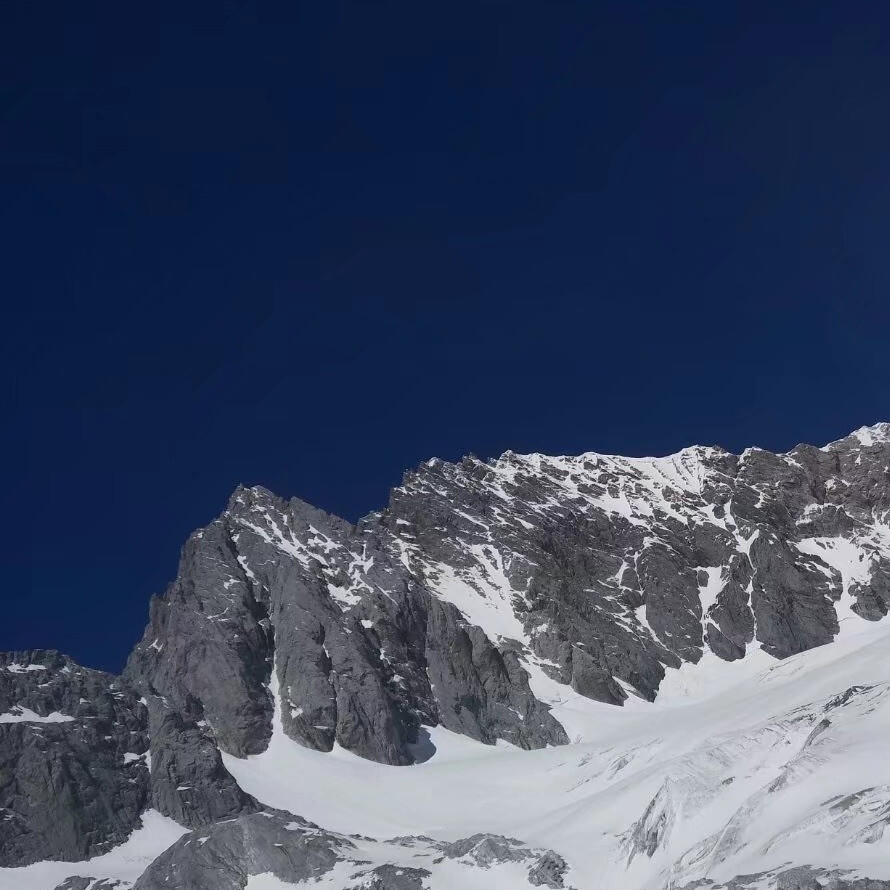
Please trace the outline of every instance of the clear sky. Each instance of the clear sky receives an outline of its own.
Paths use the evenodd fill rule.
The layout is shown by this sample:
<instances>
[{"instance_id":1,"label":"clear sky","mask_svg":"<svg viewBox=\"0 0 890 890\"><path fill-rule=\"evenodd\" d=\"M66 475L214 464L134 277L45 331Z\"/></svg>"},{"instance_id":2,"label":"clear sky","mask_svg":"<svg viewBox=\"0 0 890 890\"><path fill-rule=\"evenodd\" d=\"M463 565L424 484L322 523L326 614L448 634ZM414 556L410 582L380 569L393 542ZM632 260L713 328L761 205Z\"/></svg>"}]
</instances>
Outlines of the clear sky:
<instances>
[{"instance_id":1,"label":"clear sky","mask_svg":"<svg viewBox=\"0 0 890 890\"><path fill-rule=\"evenodd\" d=\"M66 4L67 22L21 3L30 19L4 24L0 112L4 501L1 649L55 646L91 665L118 669L145 624L149 598L172 578L187 533L217 515L238 481L297 496L351 519L382 505L403 471L427 458L520 451L661 454L695 443L787 449L804 440L819 444L890 416L890 250L890 6L872 2L716 2L362 3L246 4L117 4L116 19L86 3Z\"/></svg>"}]
</instances>

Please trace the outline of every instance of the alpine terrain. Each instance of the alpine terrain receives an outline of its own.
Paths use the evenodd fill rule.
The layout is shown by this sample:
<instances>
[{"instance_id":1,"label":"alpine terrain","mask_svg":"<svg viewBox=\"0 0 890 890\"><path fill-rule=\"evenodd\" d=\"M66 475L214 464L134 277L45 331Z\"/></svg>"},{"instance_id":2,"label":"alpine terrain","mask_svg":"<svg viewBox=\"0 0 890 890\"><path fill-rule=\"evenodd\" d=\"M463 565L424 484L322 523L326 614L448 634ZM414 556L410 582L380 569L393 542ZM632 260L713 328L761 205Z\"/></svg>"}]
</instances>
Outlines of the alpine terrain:
<instances>
[{"instance_id":1,"label":"alpine terrain","mask_svg":"<svg viewBox=\"0 0 890 890\"><path fill-rule=\"evenodd\" d=\"M386 507L353 525L296 499L284 500L260 487L236 489L220 516L187 539L174 582L151 602L149 622L120 677L89 669L52 650L0 654L0 890L286 890L484 890L719 890L890 888L890 571L890 424L877 424L821 448L802 444L786 454L695 446L664 458L504 454L495 460L428 461L406 475Z\"/></svg>"}]
</instances>

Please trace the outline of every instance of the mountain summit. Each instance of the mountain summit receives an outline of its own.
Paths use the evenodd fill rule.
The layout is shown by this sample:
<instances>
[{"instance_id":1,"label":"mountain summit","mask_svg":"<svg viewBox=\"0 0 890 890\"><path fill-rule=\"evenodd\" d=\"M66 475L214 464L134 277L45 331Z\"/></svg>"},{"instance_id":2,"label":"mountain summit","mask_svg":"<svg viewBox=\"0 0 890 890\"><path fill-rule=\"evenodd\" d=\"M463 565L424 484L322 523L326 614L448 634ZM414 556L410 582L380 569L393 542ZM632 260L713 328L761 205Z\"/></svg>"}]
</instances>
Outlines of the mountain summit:
<instances>
[{"instance_id":1,"label":"mountain summit","mask_svg":"<svg viewBox=\"0 0 890 890\"><path fill-rule=\"evenodd\" d=\"M121 678L88 670L53 652L9 653L0 662L0 888L90 890L133 885L138 890L236 890L312 886L390 890L545 886L581 890L787 887L890 887L890 771L885 748L890 719L887 612L890 607L890 423L861 429L822 448L802 444L786 454L693 446L668 457L504 455L494 460L428 461L406 475L386 507L353 525L296 499L282 500L261 487L237 488L222 515L187 539L174 583L151 603L149 623Z\"/></svg>"}]
</instances>

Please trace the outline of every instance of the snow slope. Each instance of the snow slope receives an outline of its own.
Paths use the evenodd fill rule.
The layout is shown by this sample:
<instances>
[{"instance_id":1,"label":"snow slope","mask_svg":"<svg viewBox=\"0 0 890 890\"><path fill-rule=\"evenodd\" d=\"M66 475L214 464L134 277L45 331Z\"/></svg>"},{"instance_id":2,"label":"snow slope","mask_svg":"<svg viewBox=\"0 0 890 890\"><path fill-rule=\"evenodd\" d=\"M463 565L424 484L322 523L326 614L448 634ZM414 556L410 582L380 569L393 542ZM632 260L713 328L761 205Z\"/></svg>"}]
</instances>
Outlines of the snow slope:
<instances>
[{"instance_id":1,"label":"snow slope","mask_svg":"<svg viewBox=\"0 0 890 890\"><path fill-rule=\"evenodd\" d=\"M669 673L664 694L654 705L631 699L623 710L565 694L566 687L553 683L555 715L572 726L584 740L565 747L524 752L506 745L485 747L440 729L430 730L437 752L428 762L411 767L391 767L362 760L342 750L327 756L295 745L278 726L268 752L243 760L227 756L226 765L246 790L273 806L295 812L330 829L382 837L417 833L448 840L483 831L502 834L562 853L573 868L573 881L583 890L645 890L681 886L698 878L725 882L736 876L799 864L842 869L874 878L890 878L890 644L890 627L850 621L837 642L779 662L765 656L731 664L715 659Z\"/></svg>"},{"instance_id":2,"label":"snow slope","mask_svg":"<svg viewBox=\"0 0 890 890\"><path fill-rule=\"evenodd\" d=\"M43 861L21 868L0 868L0 890L50 890L70 876L116 879L127 887L140 876L147 866L161 853L187 832L185 828L153 810L149 810L142 814L142 827L135 830L127 841L103 855L83 862Z\"/></svg>"},{"instance_id":3,"label":"snow slope","mask_svg":"<svg viewBox=\"0 0 890 890\"><path fill-rule=\"evenodd\" d=\"M524 752L505 743L488 747L437 727L429 731L435 755L413 767L392 767L364 760L339 748L327 755L307 749L286 738L276 713L274 737L266 753L244 759L226 756L226 766L246 790L271 806L291 811L332 830L388 838L412 833L449 841L478 832L495 832L562 853L571 867L569 883L580 890L679 888L699 878L724 883L737 876L806 865L890 880L890 627L853 618L843 623L838 641L778 662L763 653L742 661L724 662L715 657L668 673L662 694L653 705L632 697L622 709L592 702L539 674L537 693L552 702L555 714L580 740L567 746ZM128 887L154 857L183 834L183 828L151 811L128 842L103 856L83 863L45 862L21 869L0 869L0 890L50 890L69 875L118 878ZM478 872L457 871L449 884L448 867L436 870L433 890L472 886L471 877L490 890L511 890L516 878L507 866ZM252 876L249 890L287 887L273 876ZM336 889L334 872L321 885Z\"/></svg>"}]
</instances>

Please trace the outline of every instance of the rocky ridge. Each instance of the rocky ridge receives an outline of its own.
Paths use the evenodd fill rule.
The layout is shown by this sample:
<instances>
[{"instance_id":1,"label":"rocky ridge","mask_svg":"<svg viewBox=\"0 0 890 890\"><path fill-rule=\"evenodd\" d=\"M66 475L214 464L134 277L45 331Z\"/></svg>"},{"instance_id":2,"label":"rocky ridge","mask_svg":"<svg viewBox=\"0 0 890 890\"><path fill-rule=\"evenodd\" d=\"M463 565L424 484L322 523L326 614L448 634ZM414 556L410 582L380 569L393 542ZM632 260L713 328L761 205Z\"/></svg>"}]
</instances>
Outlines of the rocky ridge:
<instances>
[{"instance_id":1,"label":"rocky ridge","mask_svg":"<svg viewBox=\"0 0 890 890\"><path fill-rule=\"evenodd\" d=\"M877 424L822 448L801 445L786 454L693 447L666 458L626 458L589 453L576 457L504 454L496 460L428 461L406 476L385 509L352 524L295 499L284 501L262 488L238 488L220 517L188 538L174 583L151 603L149 625L120 678L88 670L53 652L10 653L0 658L0 866L19 866L47 859L80 860L100 854L129 836L148 806L189 829L223 831L225 850L243 848L232 862L233 886L242 889L246 851L229 833L268 834L284 818L240 788L221 756L250 757L267 750L276 713L285 735L301 746L323 753L339 748L381 764L408 765L422 759L427 728L437 726L489 745L502 741L528 750L570 742L546 692L555 682L591 701L620 707L632 699L655 701L667 671L711 657L732 663L760 651L780 660L833 641L843 621L880 621L890 608L890 424ZM625 840L628 857L651 857L660 844L670 786L643 811ZM136 886L151 889L152 874L170 878L200 847L181 841L175 859L150 868ZM360 874L380 888L421 887L429 875L398 876L380 861L380 872ZM313 850L322 828L298 831L300 848ZM544 876L560 856L539 851L535 865ZM346 840L324 841L345 862Z\"/></svg>"},{"instance_id":2,"label":"rocky ridge","mask_svg":"<svg viewBox=\"0 0 890 890\"><path fill-rule=\"evenodd\" d=\"M153 601L150 623L125 672L135 687L161 695L180 712L209 725L222 750L241 756L263 750L270 734L272 706L268 691L273 662L285 699L284 726L291 739L316 750L331 750L335 743L368 759L395 764L410 763L420 725L439 725L490 744L500 739L529 749L568 740L529 685L539 671L594 700L620 705L630 694L653 700L666 671L710 652L727 661L741 658L753 647L780 658L829 642L837 634L839 613L878 621L890 608L890 427L882 424L821 448L801 446L782 456L751 448L738 457L716 448L691 448L666 458L623 458L589 454L571 459L507 453L495 461L426 462L394 489L388 507L353 526L297 500L283 501L262 488L238 488L220 518L188 539L177 579L165 595Z\"/></svg>"},{"instance_id":3,"label":"rocky ridge","mask_svg":"<svg viewBox=\"0 0 890 890\"><path fill-rule=\"evenodd\" d=\"M271 875L286 883L298 884L334 878L346 890L423 890L444 863L454 875L480 868L491 870L507 866L513 886L567 888L564 877L568 869L561 857L551 851L532 850L517 840L489 835L478 835L450 843L419 837L405 837L381 841L357 835L347 836L329 832L287 813L265 812L224 821L186 835L153 863L134 885L134 890L167 890L171 887L186 887L190 890L242 890L246 876Z\"/></svg>"}]
</instances>

